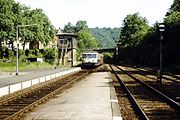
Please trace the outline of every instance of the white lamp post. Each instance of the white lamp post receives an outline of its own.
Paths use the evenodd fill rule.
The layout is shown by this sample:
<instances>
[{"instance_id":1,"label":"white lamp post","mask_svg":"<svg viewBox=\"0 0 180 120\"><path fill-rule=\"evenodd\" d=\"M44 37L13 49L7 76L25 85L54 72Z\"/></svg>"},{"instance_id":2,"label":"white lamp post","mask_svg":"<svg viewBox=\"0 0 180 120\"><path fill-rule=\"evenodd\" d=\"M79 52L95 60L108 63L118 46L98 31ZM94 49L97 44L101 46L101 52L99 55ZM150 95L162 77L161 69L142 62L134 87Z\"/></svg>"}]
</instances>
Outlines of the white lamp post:
<instances>
[{"instance_id":1,"label":"white lamp post","mask_svg":"<svg viewBox=\"0 0 180 120\"><path fill-rule=\"evenodd\" d=\"M37 25L38 24L30 24L28 25L17 25L16 28L16 41L17 45L16 58L16 75L18 75L18 68L19 64L18 59L18 52L19 46L19 42L18 29L22 27L25 27Z\"/></svg>"}]
</instances>

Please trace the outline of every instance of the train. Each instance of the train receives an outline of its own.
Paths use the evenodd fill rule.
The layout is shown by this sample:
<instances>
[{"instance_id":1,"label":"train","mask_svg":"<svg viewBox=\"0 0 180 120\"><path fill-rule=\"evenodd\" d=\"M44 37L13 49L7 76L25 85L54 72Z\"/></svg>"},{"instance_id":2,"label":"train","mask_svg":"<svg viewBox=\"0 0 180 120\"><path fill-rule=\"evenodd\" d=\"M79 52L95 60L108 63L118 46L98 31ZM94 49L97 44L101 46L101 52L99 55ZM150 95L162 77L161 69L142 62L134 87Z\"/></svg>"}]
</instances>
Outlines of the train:
<instances>
[{"instance_id":1,"label":"train","mask_svg":"<svg viewBox=\"0 0 180 120\"><path fill-rule=\"evenodd\" d=\"M89 52L84 52L81 54L82 62L81 67L82 69L89 68L93 68L98 66L102 64L103 64L103 55L95 51L87 51Z\"/></svg>"}]
</instances>

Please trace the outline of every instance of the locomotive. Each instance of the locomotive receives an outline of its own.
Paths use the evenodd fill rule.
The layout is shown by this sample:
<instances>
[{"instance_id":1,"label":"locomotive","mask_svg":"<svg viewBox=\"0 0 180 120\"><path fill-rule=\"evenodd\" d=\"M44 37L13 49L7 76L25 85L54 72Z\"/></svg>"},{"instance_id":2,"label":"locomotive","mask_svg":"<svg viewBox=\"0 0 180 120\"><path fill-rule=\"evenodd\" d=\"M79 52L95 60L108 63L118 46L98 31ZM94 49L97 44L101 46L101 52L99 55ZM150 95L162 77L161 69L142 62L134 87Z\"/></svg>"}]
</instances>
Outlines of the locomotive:
<instances>
[{"instance_id":1,"label":"locomotive","mask_svg":"<svg viewBox=\"0 0 180 120\"><path fill-rule=\"evenodd\" d=\"M87 51L89 52L84 52L81 54L82 60L81 68L84 68L82 69L87 68L93 68L98 66L102 64L103 62L103 55L95 51Z\"/></svg>"}]
</instances>

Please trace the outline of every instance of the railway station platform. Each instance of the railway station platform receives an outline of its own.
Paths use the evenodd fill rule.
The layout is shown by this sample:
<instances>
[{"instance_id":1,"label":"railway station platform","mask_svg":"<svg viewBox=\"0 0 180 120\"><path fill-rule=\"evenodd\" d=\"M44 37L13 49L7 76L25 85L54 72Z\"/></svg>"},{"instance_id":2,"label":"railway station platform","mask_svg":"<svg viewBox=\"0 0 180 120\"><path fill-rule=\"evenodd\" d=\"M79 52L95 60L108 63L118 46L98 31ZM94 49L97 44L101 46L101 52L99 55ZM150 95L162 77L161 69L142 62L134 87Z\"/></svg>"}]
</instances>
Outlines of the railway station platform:
<instances>
[{"instance_id":1,"label":"railway station platform","mask_svg":"<svg viewBox=\"0 0 180 120\"><path fill-rule=\"evenodd\" d=\"M81 120L122 120L120 114L118 102L114 88L112 84L111 75L107 72L97 72L91 74L84 79L74 85L71 88L60 94L55 96L55 97L44 104L40 105L36 108L30 113L26 114L23 119L28 120Z\"/></svg>"},{"instance_id":2,"label":"railway station platform","mask_svg":"<svg viewBox=\"0 0 180 120\"><path fill-rule=\"evenodd\" d=\"M11 93L15 92L34 85L43 82L50 80L56 77L62 76L66 74L80 70L82 69L79 67L68 67L70 68L66 68L48 69L42 69L30 71L23 72L19 72L19 75L15 75L15 72L13 73L4 72L3 74L1 71L0 76L0 97L8 94Z\"/></svg>"},{"instance_id":3,"label":"railway station platform","mask_svg":"<svg viewBox=\"0 0 180 120\"><path fill-rule=\"evenodd\" d=\"M29 71L21 72L20 70L19 75L15 75L15 72L1 72L0 75L0 87L5 87L3 86L11 85L17 83L26 81L37 78L49 75L54 74L58 72L60 72L72 69L74 68L59 68L57 69L42 69Z\"/></svg>"}]
</instances>

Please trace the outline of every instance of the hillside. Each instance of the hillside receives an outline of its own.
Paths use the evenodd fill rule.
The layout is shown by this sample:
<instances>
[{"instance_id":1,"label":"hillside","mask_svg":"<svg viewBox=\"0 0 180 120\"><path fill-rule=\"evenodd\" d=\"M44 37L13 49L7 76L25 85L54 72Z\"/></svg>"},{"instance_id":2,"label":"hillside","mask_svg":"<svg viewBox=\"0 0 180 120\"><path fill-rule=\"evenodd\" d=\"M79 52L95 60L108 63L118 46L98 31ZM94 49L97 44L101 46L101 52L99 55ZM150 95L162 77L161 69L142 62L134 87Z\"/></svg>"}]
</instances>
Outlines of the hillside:
<instances>
[{"instance_id":1,"label":"hillside","mask_svg":"<svg viewBox=\"0 0 180 120\"><path fill-rule=\"evenodd\" d=\"M118 41L119 40L120 32L120 28L112 28L114 29L110 28L107 28L103 27L105 28L101 28L95 27L97 28L90 28L91 33L95 36L98 41L98 44L99 42L101 48L111 48L115 46L115 41Z\"/></svg>"}]
</instances>

